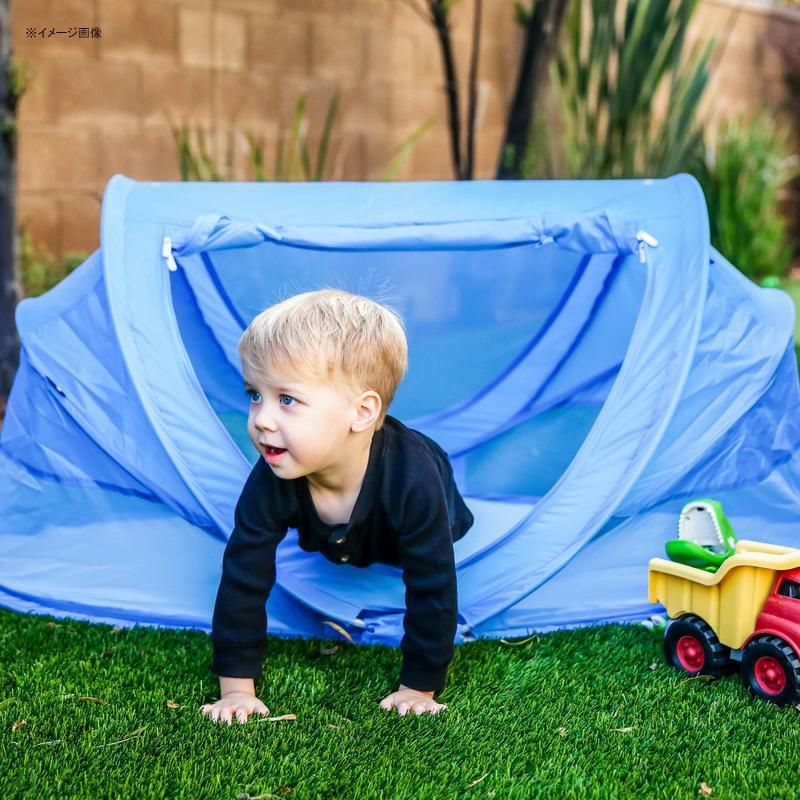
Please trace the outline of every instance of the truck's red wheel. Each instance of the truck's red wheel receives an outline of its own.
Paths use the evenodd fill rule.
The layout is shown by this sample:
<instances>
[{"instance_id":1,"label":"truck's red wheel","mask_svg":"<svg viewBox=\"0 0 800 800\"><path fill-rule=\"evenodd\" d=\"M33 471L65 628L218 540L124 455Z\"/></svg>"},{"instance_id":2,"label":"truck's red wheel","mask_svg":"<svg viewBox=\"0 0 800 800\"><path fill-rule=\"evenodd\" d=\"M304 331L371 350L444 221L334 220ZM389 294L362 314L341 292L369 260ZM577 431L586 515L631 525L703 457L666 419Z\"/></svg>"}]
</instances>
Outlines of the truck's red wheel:
<instances>
[{"instance_id":1,"label":"truck's red wheel","mask_svg":"<svg viewBox=\"0 0 800 800\"><path fill-rule=\"evenodd\" d=\"M771 695L778 695L785 689L787 681L783 666L774 658L770 656L763 656L757 659L753 667L754 676L760 690L765 693Z\"/></svg>"},{"instance_id":2,"label":"truck's red wheel","mask_svg":"<svg viewBox=\"0 0 800 800\"><path fill-rule=\"evenodd\" d=\"M677 642L675 648L676 656L682 668L689 672L700 672L705 664L705 655L701 641L696 637L692 635L683 635Z\"/></svg>"},{"instance_id":3,"label":"truck's red wheel","mask_svg":"<svg viewBox=\"0 0 800 800\"><path fill-rule=\"evenodd\" d=\"M797 702L800 697L800 661L790 645L778 637L769 635L756 637L746 648L742 658L742 674L751 691L757 696L780 705Z\"/></svg>"},{"instance_id":4,"label":"truck's red wheel","mask_svg":"<svg viewBox=\"0 0 800 800\"><path fill-rule=\"evenodd\" d=\"M729 648L723 646L709 625L697 615L686 615L669 623L664 640L664 652L667 663L692 675L704 674L715 675L723 675L731 671L730 652Z\"/></svg>"}]
</instances>

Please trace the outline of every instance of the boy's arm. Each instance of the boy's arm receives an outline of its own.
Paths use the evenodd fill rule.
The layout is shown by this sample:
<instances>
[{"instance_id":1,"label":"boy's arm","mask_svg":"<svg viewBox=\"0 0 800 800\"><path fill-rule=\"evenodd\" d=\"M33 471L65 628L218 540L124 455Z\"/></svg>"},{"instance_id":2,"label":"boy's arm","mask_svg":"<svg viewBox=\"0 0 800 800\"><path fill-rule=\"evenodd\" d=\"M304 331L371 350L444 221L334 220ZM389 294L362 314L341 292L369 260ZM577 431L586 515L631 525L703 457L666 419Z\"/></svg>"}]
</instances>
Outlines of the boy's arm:
<instances>
[{"instance_id":1,"label":"boy's arm","mask_svg":"<svg viewBox=\"0 0 800 800\"><path fill-rule=\"evenodd\" d=\"M398 541L400 561L406 592L406 612L404 618L404 634L401 644L403 659L400 680L402 686L426 692L439 692L444 688L448 667L454 653L454 640L457 623L457 589L452 534L441 482L436 475L427 488L435 488L436 492L417 497L410 493L406 500L403 518L403 526Z\"/></svg>"},{"instance_id":2,"label":"boy's arm","mask_svg":"<svg viewBox=\"0 0 800 800\"><path fill-rule=\"evenodd\" d=\"M224 552L221 578L214 608L211 637L214 654L211 671L218 675L233 678L259 678L262 670L262 660L266 643L266 602L276 578L275 563L276 548L287 532L269 530L258 522L241 498L235 510L235 526Z\"/></svg>"}]
</instances>

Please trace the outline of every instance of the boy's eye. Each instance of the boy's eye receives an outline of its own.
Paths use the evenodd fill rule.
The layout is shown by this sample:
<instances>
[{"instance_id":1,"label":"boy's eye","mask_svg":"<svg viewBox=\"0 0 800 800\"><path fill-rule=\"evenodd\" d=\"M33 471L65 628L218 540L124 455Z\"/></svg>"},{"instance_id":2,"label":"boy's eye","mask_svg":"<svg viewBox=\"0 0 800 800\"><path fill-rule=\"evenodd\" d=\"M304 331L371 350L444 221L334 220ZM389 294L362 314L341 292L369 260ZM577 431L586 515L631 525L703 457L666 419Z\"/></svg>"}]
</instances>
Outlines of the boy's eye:
<instances>
[{"instance_id":1,"label":"boy's eye","mask_svg":"<svg viewBox=\"0 0 800 800\"><path fill-rule=\"evenodd\" d=\"M256 402L260 401L260 393L253 389L246 389L246 394L250 397L251 401Z\"/></svg>"},{"instance_id":2,"label":"boy's eye","mask_svg":"<svg viewBox=\"0 0 800 800\"><path fill-rule=\"evenodd\" d=\"M296 402L296 401L293 397L283 394L279 396L279 403L285 406L290 406Z\"/></svg>"}]
</instances>

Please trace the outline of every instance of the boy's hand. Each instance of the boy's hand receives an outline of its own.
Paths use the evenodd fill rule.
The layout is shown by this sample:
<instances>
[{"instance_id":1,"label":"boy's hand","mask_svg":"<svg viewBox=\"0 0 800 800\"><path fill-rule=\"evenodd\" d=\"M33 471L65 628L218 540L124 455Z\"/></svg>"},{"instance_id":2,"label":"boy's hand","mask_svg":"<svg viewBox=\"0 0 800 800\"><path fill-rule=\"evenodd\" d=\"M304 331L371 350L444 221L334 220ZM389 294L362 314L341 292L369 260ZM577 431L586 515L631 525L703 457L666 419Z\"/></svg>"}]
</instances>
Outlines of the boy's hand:
<instances>
[{"instance_id":1,"label":"boy's hand","mask_svg":"<svg viewBox=\"0 0 800 800\"><path fill-rule=\"evenodd\" d=\"M412 689L401 684L398 690L384 698L380 703L380 707L386 711L396 708L400 716L404 716L409 710L418 715L425 713L435 714L447 708L446 704L437 703L433 698L434 692L429 692Z\"/></svg>"},{"instance_id":2,"label":"boy's hand","mask_svg":"<svg viewBox=\"0 0 800 800\"><path fill-rule=\"evenodd\" d=\"M225 721L230 726L234 714L240 724L245 724L252 712L264 715L269 715L269 709L256 696L246 692L232 692L225 695L213 704L206 704L200 707L200 712L211 719L215 723L220 720Z\"/></svg>"}]
</instances>

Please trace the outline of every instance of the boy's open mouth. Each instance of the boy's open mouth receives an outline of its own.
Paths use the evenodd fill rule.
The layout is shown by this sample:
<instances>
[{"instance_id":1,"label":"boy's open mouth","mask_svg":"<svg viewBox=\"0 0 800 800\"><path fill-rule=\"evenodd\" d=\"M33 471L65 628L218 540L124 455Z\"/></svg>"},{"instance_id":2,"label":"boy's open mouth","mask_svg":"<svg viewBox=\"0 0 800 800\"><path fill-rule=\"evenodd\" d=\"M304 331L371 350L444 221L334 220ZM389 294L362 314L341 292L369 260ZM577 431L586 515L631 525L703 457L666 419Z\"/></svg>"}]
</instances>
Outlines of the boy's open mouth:
<instances>
[{"instance_id":1,"label":"boy's open mouth","mask_svg":"<svg viewBox=\"0 0 800 800\"><path fill-rule=\"evenodd\" d=\"M265 450L268 455L278 455L287 451L283 448L279 448L267 445L265 446Z\"/></svg>"}]
</instances>

